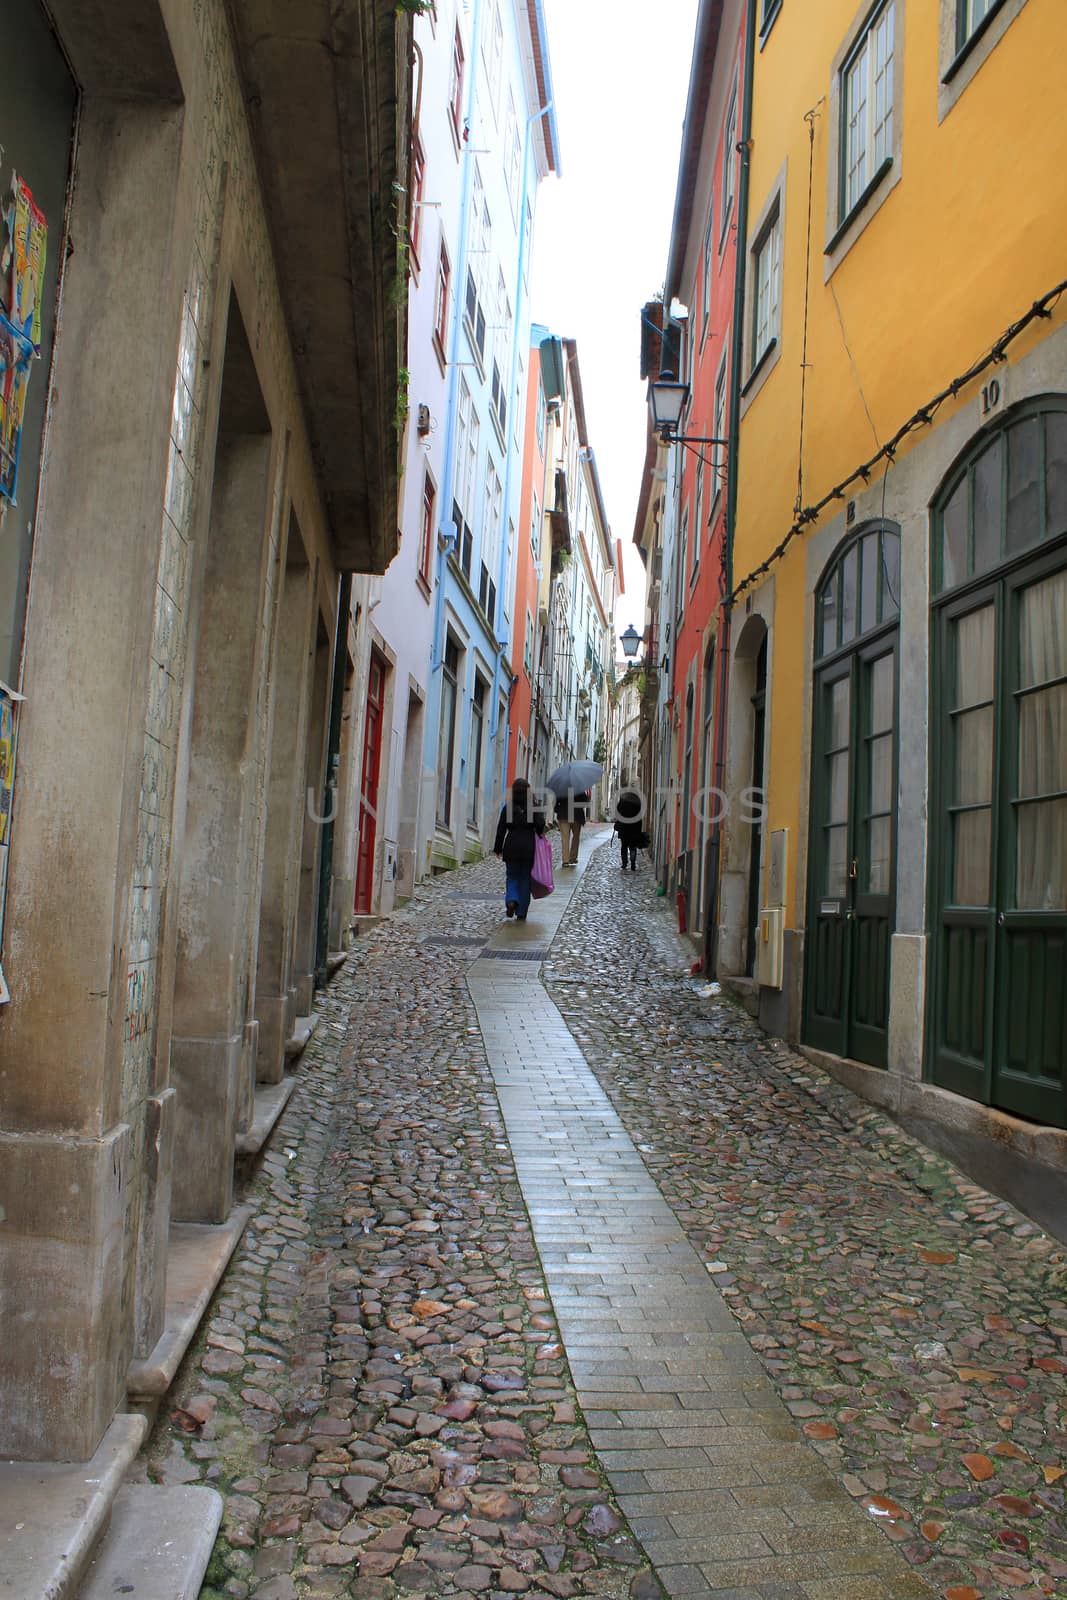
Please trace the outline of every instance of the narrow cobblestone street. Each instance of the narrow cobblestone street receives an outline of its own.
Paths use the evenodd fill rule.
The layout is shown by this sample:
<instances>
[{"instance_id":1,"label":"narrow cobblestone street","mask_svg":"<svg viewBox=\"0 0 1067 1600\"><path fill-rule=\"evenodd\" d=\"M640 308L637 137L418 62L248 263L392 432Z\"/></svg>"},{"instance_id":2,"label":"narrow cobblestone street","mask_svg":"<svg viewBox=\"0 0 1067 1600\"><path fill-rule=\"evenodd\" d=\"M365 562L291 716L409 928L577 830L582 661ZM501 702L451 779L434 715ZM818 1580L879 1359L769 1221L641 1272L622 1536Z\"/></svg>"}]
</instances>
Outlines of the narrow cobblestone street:
<instances>
[{"instance_id":1,"label":"narrow cobblestone street","mask_svg":"<svg viewBox=\"0 0 1067 1600\"><path fill-rule=\"evenodd\" d=\"M152 1438L144 1469L159 1482L212 1482L225 1494L227 1512L203 1595L241 1600L387 1600L396 1595L717 1596L719 1600L908 1600L931 1592L951 1600L1067 1595L1065 1400L1067 1396L1067 1250L758 1029L730 1003L701 997L646 865L635 876L587 829L580 868L520 926L502 921L501 870L495 859L422 885L413 904L365 936L318 1006L323 1019L299 1069L299 1086L244 1197L257 1209Z\"/></svg>"}]
</instances>

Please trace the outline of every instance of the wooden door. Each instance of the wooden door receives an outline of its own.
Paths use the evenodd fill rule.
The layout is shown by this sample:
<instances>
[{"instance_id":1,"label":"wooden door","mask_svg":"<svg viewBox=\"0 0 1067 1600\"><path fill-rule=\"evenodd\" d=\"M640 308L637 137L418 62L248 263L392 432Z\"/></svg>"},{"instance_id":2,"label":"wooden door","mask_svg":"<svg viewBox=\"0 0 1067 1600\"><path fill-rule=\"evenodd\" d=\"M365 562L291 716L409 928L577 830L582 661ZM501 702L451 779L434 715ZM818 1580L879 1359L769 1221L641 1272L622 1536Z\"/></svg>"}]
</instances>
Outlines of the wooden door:
<instances>
[{"instance_id":1,"label":"wooden door","mask_svg":"<svg viewBox=\"0 0 1067 1600\"><path fill-rule=\"evenodd\" d=\"M894 918L895 805L897 753L896 712L896 630L837 659L816 677L804 1034L807 1042L829 1052L884 1067L887 1060L890 949Z\"/></svg>"}]
</instances>

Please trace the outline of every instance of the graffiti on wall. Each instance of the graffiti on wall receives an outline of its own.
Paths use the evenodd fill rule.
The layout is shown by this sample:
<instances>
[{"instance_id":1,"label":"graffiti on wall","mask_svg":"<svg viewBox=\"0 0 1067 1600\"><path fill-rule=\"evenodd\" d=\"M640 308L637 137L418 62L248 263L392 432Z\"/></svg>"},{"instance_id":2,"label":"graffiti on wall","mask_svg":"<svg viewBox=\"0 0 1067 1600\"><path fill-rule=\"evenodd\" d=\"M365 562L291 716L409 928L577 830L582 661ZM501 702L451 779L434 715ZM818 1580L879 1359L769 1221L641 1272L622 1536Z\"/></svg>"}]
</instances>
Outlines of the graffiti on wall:
<instances>
[{"instance_id":1,"label":"graffiti on wall","mask_svg":"<svg viewBox=\"0 0 1067 1600\"><path fill-rule=\"evenodd\" d=\"M10 840L16 745L17 711L16 702L22 698L0 684L0 938L2 936L8 857ZM8 987L0 967L0 1004L6 1004L10 998Z\"/></svg>"},{"instance_id":2,"label":"graffiti on wall","mask_svg":"<svg viewBox=\"0 0 1067 1600\"><path fill-rule=\"evenodd\" d=\"M0 505L16 499L24 413L32 363L40 357L41 317L48 230L46 220L24 181L14 172L0 215Z\"/></svg>"}]
</instances>

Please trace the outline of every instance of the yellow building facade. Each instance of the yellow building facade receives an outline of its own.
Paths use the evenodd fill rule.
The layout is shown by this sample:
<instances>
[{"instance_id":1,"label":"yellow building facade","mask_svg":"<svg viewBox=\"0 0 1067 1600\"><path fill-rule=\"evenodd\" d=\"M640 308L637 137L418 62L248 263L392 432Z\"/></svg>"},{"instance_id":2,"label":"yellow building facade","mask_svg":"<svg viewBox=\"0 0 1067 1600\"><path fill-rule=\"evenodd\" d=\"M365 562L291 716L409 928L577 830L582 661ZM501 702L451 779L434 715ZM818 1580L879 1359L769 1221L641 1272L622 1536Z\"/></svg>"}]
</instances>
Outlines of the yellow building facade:
<instances>
[{"instance_id":1,"label":"yellow building facade","mask_svg":"<svg viewBox=\"0 0 1067 1600\"><path fill-rule=\"evenodd\" d=\"M1067 278L1067 123L1062 94L1067 8L1058 0L823 0L757 0L747 218L738 246L745 273L727 776L735 795L763 768L768 806L756 851L741 819L726 822L718 961L724 976L751 971L763 1021L812 1050L873 1099L966 1143L1000 1117L1052 1168L1067 1169L1067 1029L1063 977L1067 932L1067 301L1052 292Z\"/></svg>"}]
</instances>

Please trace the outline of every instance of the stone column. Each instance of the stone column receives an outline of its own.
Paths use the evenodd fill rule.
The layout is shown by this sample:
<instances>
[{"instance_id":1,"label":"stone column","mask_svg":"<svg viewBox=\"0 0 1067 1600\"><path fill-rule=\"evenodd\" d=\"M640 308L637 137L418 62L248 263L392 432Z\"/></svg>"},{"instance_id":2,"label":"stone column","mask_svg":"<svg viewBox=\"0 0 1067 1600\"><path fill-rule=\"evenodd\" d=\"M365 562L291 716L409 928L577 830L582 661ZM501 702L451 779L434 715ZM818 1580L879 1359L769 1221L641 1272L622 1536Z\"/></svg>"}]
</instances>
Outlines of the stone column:
<instances>
[{"instance_id":1,"label":"stone column","mask_svg":"<svg viewBox=\"0 0 1067 1600\"><path fill-rule=\"evenodd\" d=\"M285 1066L285 1044L290 1028L289 992L292 962L292 937L299 880L299 853L302 840L309 664L313 622L310 573L299 532L294 523L289 533L289 556L282 586L276 656L274 730L271 755L256 985L255 1008L259 1026L257 1080L266 1083L280 1082Z\"/></svg>"},{"instance_id":2,"label":"stone column","mask_svg":"<svg viewBox=\"0 0 1067 1600\"><path fill-rule=\"evenodd\" d=\"M5 963L12 999L0 1026L0 1288L5 1323L0 1348L0 1455L83 1460L92 1454L122 1399L133 1340L133 1310L124 1255L137 1247L127 1223L134 1153L144 1148L147 1084L122 1083L122 1030L127 1011L128 939L149 684L149 655L181 299L172 282L171 247L182 125L180 109L141 101L109 102L88 94L82 111L76 186L36 532L20 733L17 814L9 862ZM58 217L49 248L62 248Z\"/></svg>"},{"instance_id":3,"label":"stone column","mask_svg":"<svg viewBox=\"0 0 1067 1600\"><path fill-rule=\"evenodd\" d=\"M195 661L180 896L171 1067L177 1097L173 1211L181 1221L223 1222L233 1202L233 1150L239 1118L247 1113L251 1089L246 1034L249 1011L247 956L248 897L255 892L257 654L269 642L261 638L262 590L270 569L269 514L273 446L268 421L235 296L231 296Z\"/></svg>"}]
</instances>

